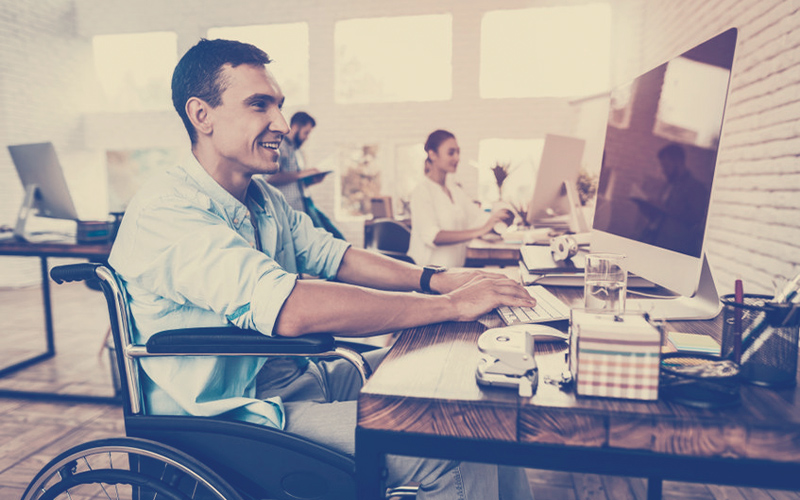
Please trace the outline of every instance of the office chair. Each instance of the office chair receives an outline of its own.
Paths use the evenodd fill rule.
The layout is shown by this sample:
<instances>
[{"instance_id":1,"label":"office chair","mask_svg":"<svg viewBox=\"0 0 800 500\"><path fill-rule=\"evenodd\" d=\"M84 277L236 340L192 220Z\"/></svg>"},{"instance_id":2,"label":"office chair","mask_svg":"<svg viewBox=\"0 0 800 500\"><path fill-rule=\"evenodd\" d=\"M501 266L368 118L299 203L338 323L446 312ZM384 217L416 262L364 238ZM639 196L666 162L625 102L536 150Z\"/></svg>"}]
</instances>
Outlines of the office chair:
<instances>
[{"instance_id":1,"label":"office chair","mask_svg":"<svg viewBox=\"0 0 800 500\"><path fill-rule=\"evenodd\" d=\"M355 499L355 467L353 459L303 437L265 426L210 417L147 415L139 380L147 375L139 371L138 358L158 356L295 356L340 357L352 363L365 382L371 370L359 353L337 341L329 334L308 335L297 338L272 337L234 327L196 328L160 332L152 336L145 345L133 344L127 296L121 281L110 267L89 263L60 266L51 269L51 277L58 283L98 279L107 300L122 390L126 436L83 443L60 454L39 471L23 494L22 500L43 500L81 498L254 500L259 499ZM415 496L416 489L404 487L387 492L387 496Z\"/></svg>"},{"instance_id":2,"label":"office chair","mask_svg":"<svg viewBox=\"0 0 800 500\"><path fill-rule=\"evenodd\" d=\"M406 262L414 263L413 259L407 255L410 239L410 229L405 225L393 219L383 218L373 220L366 228L365 235L365 248L381 253Z\"/></svg>"}]
</instances>

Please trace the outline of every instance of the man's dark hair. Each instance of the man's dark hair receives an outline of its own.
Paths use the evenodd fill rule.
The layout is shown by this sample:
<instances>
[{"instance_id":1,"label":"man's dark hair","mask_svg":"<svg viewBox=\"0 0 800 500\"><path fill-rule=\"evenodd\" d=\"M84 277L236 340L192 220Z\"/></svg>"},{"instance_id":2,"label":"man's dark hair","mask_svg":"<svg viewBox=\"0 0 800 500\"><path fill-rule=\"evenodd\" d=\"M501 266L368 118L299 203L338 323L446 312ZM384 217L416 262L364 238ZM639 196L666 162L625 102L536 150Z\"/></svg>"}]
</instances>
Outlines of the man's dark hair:
<instances>
[{"instance_id":1,"label":"man's dark hair","mask_svg":"<svg viewBox=\"0 0 800 500\"><path fill-rule=\"evenodd\" d=\"M178 63L172 76L172 97L173 105L181 118L193 144L197 141L197 133L188 117L185 107L188 100L192 97L200 98L212 107L221 105L221 96L228 84L222 76L223 67L229 63L233 68L243 64L262 66L271 62L269 56L262 50L252 45L236 41L218 39L214 40L201 39L198 43L187 51Z\"/></svg>"},{"instance_id":2,"label":"man's dark hair","mask_svg":"<svg viewBox=\"0 0 800 500\"><path fill-rule=\"evenodd\" d=\"M310 124L313 128L316 126L316 122L312 116L305 112L299 111L294 114L291 118L290 122L290 126L298 125L301 128L305 126Z\"/></svg>"},{"instance_id":3,"label":"man's dark hair","mask_svg":"<svg viewBox=\"0 0 800 500\"><path fill-rule=\"evenodd\" d=\"M686 154L684 148L678 144L674 143L670 143L665 146L658 151L657 155L660 160L673 160L681 162L685 162Z\"/></svg>"}]
</instances>

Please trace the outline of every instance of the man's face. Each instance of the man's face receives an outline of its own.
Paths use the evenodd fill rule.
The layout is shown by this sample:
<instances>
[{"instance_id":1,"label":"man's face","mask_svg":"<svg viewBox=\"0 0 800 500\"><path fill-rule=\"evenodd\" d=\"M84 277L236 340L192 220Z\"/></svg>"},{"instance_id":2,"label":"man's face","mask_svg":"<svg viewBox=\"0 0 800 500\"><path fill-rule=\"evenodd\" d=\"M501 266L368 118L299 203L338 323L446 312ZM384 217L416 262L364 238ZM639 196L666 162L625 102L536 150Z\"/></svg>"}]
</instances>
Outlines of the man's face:
<instances>
[{"instance_id":1,"label":"man's face","mask_svg":"<svg viewBox=\"0 0 800 500\"><path fill-rule=\"evenodd\" d=\"M308 138L314 126L310 124L305 125L301 126L296 125L292 126L292 129L294 141L294 145L296 149L300 148L302 145Z\"/></svg>"},{"instance_id":2,"label":"man's face","mask_svg":"<svg viewBox=\"0 0 800 500\"><path fill-rule=\"evenodd\" d=\"M222 163L232 170L251 175L277 172L279 168L278 162L280 142L289 129L281 110L284 99L281 89L267 68L243 64L236 67L224 66L221 78L228 84L222 95L222 103L215 108L210 108L208 112L213 124L211 139L214 148Z\"/></svg>"}]
</instances>

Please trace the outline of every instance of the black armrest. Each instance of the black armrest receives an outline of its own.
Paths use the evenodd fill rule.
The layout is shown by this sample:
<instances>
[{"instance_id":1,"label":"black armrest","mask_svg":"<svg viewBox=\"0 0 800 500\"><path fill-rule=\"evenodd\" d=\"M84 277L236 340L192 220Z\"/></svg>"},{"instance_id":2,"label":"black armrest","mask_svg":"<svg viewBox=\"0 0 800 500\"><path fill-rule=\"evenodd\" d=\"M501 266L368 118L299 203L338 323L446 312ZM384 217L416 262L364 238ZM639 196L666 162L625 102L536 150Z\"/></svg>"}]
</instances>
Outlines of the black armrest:
<instances>
[{"instance_id":1,"label":"black armrest","mask_svg":"<svg viewBox=\"0 0 800 500\"><path fill-rule=\"evenodd\" d=\"M334 339L331 334L325 333L305 335L300 337L286 337L268 336L253 330L245 330L234 327L204 327L163 331L151 336L146 345L147 352L157 354L202 354L225 353L265 354L321 354L334 349Z\"/></svg>"},{"instance_id":2,"label":"black armrest","mask_svg":"<svg viewBox=\"0 0 800 500\"><path fill-rule=\"evenodd\" d=\"M95 263L81 263L77 264L72 264L53 267L50 271L51 278L58 284L62 284L63 282L86 281L97 278L96 269L101 266L101 264Z\"/></svg>"}]
</instances>

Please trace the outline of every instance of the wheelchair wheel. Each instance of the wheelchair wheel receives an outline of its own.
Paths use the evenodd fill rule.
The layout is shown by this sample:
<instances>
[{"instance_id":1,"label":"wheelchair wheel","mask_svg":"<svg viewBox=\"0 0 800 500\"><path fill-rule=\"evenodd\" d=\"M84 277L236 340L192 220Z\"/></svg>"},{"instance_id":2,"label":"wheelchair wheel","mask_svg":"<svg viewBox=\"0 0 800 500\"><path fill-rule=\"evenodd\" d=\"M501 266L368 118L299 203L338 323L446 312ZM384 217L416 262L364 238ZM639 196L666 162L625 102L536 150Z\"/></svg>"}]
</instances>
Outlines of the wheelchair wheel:
<instances>
[{"instance_id":1,"label":"wheelchair wheel","mask_svg":"<svg viewBox=\"0 0 800 500\"><path fill-rule=\"evenodd\" d=\"M199 461L176 449L151 441L135 438L113 438L88 442L71 448L52 460L37 474L24 493L22 500L61 500L98 498L120 500L243 500L241 496L223 479Z\"/></svg>"}]
</instances>

